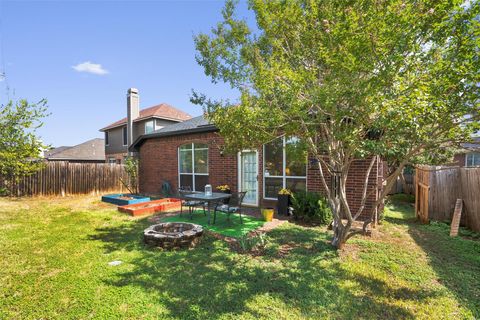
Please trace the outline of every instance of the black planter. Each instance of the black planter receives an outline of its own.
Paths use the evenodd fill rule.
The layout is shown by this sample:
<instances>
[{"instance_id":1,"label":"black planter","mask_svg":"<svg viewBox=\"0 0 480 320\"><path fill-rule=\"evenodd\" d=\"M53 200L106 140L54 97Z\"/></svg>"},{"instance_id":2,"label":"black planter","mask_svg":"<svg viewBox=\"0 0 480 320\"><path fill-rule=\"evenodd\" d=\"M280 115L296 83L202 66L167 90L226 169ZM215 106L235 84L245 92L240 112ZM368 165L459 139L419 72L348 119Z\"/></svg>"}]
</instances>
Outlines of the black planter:
<instances>
[{"instance_id":1,"label":"black planter","mask_svg":"<svg viewBox=\"0 0 480 320\"><path fill-rule=\"evenodd\" d=\"M279 194L277 198L278 199L277 204L277 211L279 215L288 215L288 209L290 205L290 195L283 194Z\"/></svg>"},{"instance_id":2,"label":"black planter","mask_svg":"<svg viewBox=\"0 0 480 320\"><path fill-rule=\"evenodd\" d=\"M223 204L229 204L230 198L225 199L221 200L223 201ZM231 194L231 190L227 190L223 191L218 191L222 193Z\"/></svg>"}]
</instances>

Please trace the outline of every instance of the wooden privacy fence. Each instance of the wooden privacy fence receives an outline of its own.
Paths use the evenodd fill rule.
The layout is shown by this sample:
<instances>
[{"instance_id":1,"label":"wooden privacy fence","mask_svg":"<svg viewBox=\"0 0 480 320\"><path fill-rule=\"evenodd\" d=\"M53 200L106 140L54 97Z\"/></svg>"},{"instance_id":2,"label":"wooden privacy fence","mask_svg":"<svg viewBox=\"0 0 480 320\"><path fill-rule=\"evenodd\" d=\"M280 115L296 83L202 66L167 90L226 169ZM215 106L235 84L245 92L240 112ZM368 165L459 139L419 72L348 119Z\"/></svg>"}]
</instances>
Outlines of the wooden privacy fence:
<instances>
[{"instance_id":1,"label":"wooden privacy fence","mask_svg":"<svg viewBox=\"0 0 480 320\"><path fill-rule=\"evenodd\" d=\"M124 166L119 164L95 163L71 163L59 161L57 162L47 162L44 168L32 175L23 178L17 183L5 180L0 175L0 188L6 188L9 194L19 196L50 195L59 195L63 196L67 195L84 194L120 191L123 192L123 186L119 178L126 180L127 176Z\"/></svg>"},{"instance_id":2,"label":"wooden privacy fence","mask_svg":"<svg viewBox=\"0 0 480 320\"><path fill-rule=\"evenodd\" d=\"M403 193L408 194L413 194L415 193L414 174L410 173L404 173L405 183L404 185L399 177L396 182L392 187L391 191L388 193L391 194Z\"/></svg>"},{"instance_id":3,"label":"wooden privacy fence","mask_svg":"<svg viewBox=\"0 0 480 320\"><path fill-rule=\"evenodd\" d=\"M443 221L451 221L452 219L457 199L463 199L463 208L461 224L475 231L480 231L480 168L420 166L416 168L415 193L416 191L416 214L423 222L427 222L429 219Z\"/></svg>"}]
</instances>

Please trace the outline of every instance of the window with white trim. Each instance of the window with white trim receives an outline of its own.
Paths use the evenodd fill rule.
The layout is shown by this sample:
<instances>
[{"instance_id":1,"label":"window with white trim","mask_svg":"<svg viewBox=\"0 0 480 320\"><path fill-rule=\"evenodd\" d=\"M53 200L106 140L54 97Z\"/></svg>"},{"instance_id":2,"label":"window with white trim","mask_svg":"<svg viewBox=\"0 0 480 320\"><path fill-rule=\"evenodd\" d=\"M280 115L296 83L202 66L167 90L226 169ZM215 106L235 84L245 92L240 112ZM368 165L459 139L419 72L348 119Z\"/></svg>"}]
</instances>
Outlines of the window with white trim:
<instances>
[{"instance_id":1,"label":"window with white trim","mask_svg":"<svg viewBox=\"0 0 480 320\"><path fill-rule=\"evenodd\" d=\"M147 134L151 133L155 131L155 127L154 120L149 120L151 121L146 121L145 124L145 134Z\"/></svg>"},{"instance_id":2,"label":"window with white trim","mask_svg":"<svg viewBox=\"0 0 480 320\"><path fill-rule=\"evenodd\" d=\"M122 128L122 136L123 146L127 146L128 142L127 126L126 128L126 126Z\"/></svg>"},{"instance_id":3,"label":"window with white trim","mask_svg":"<svg viewBox=\"0 0 480 320\"><path fill-rule=\"evenodd\" d=\"M188 143L180 146L178 151L179 171L179 186L189 188L194 191L204 191L205 184L208 184L208 145L201 143Z\"/></svg>"},{"instance_id":4,"label":"window with white trim","mask_svg":"<svg viewBox=\"0 0 480 320\"><path fill-rule=\"evenodd\" d=\"M280 137L267 144L264 145L264 199L277 199L277 195L281 188L286 188L294 192L302 190L306 190L307 160L307 151L304 144L298 138L294 137L287 138L285 137Z\"/></svg>"},{"instance_id":5,"label":"window with white trim","mask_svg":"<svg viewBox=\"0 0 480 320\"><path fill-rule=\"evenodd\" d=\"M111 164L116 164L116 158L114 157L109 157L108 159L108 163Z\"/></svg>"},{"instance_id":6,"label":"window with white trim","mask_svg":"<svg viewBox=\"0 0 480 320\"><path fill-rule=\"evenodd\" d=\"M476 152L471 152L473 153L467 153L466 156L466 164L465 164L467 167L472 166L480 166L480 153Z\"/></svg>"}]
</instances>

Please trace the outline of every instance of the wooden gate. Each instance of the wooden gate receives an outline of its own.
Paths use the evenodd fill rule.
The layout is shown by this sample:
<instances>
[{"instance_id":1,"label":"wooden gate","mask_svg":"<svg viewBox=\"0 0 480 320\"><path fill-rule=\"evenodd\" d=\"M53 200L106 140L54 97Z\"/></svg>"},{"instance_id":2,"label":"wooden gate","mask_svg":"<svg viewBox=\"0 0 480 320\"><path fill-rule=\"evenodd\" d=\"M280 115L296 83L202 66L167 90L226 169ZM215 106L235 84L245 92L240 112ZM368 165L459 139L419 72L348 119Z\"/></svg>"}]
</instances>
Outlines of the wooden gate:
<instances>
[{"instance_id":1,"label":"wooden gate","mask_svg":"<svg viewBox=\"0 0 480 320\"><path fill-rule=\"evenodd\" d=\"M418 166L420 167L416 167L415 184L415 213L417 218L423 223L428 223L429 219L429 206L430 176L430 172L427 168Z\"/></svg>"}]
</instances>

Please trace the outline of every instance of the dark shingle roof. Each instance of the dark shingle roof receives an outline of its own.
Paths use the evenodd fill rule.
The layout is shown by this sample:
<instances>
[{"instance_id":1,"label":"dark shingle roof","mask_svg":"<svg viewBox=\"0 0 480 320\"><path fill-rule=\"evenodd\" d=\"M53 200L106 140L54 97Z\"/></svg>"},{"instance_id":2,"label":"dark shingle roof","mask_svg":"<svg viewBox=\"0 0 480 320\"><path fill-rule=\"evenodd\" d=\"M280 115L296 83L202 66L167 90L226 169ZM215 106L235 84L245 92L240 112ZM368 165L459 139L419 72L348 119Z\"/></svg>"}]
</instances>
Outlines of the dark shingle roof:
<instances>
[{"instance_id":1,"label":"dark shingle roof","mask_svg":"<svg viewBox=\"0 0 480 320\"><path fill-rule=\"evenodd\" d=\"M473 137L471 142L461 144L462 147L468 150L480 150L480 137Z\"/></svg>"},{"instance_id":2,"label":"dark shingle roof","mask_svg":"<svg viewBox=\"0 0 480 320\"><path fill-rule=\"evenodd\" d=\"M63 149L55 153L49 152L44 156L48 160L84 160L88 161L89 160L96 161L101 160L105 160L105 154L104 139L96 138L77 145L72 147L61 147L51 150L54 151L59 149Z\"/></svg>"},{"instance_id":3,"label":"dark shingle roof","mask_svg":"<svg viewBox=\"0 0 480 320\"><path fill-rule=\"evenodd\" d=\"M171 136L194 133L207 132L213 132L219 130L202 115L180 123L172 124L148 134L140 136L132 145L129 149L133 151L138 149L143 142L148 139L162 137Z\"/></svg>"},{"instance_id":4,"label":"dark shingle roof","mask_svg":"<svg viewBox=\"0 0 480 320\"><path fill-rule=\"evenodd\" d=\"M54 148L46 152L45 151L44 157L47 158L52 156L67 149L71 148L71 146L59 146L61 147Z\"/></svg>"},{"instance_id":5,"label":"dark shingle roof","mask_svg":"<svg viewBox=\"0 0 480 320\"><path fill-rule=\"evenodd\" d=\"M165 127L155 131L150 134L171 132L185 130L189 130L193 129L207 126L211 126L207 119L204 118L204 116L198 116L186 121L166 126Z\"/></svg>"}]
</instances>

